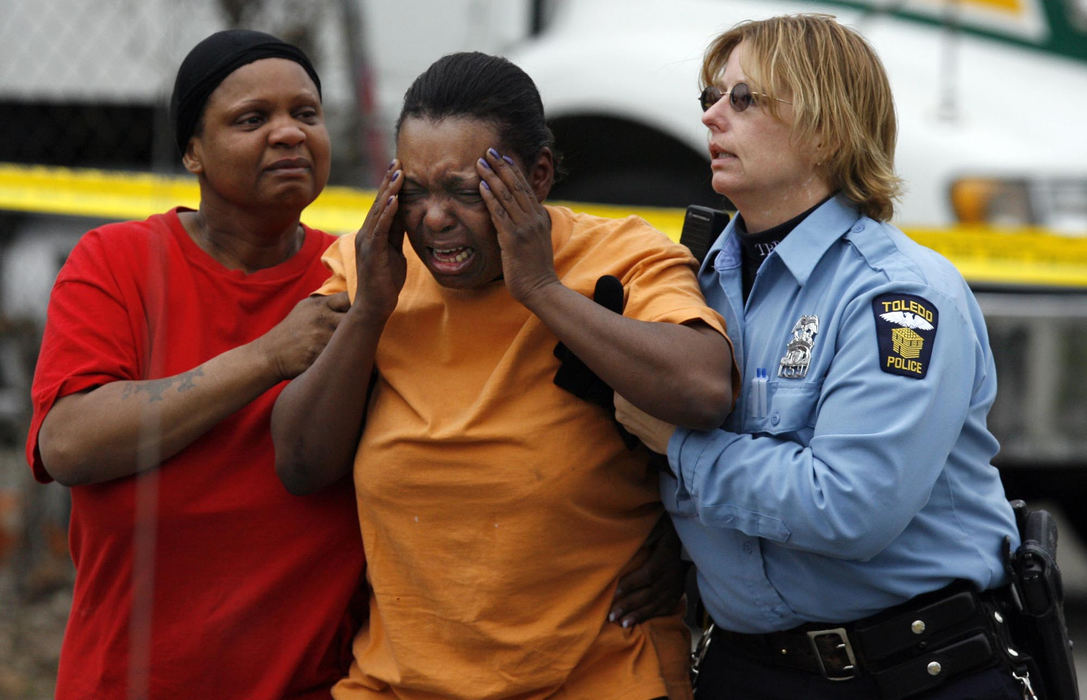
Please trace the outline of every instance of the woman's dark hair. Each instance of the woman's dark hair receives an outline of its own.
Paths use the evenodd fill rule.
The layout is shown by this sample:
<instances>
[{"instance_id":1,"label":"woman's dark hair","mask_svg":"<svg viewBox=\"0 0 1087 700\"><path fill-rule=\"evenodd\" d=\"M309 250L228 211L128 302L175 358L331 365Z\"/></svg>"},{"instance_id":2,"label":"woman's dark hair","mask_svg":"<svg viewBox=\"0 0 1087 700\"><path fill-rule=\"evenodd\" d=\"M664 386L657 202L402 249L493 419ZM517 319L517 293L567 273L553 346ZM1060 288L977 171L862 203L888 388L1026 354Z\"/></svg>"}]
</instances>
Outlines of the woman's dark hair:
<instances>
[{"instance_id":1,"label":"woman's dark hair","mask_svg":"<svg viewBox=\"0 0 1087 700\"><path fill-rule=\"evenodd\" d=\"M439 120L450 117L469 117L492 124L503 140L502 146L511 150L526 164L530 164L544 147L554 148L554 138L545 121L542 101L534 82L521 68L504 58L477 52L463 52L448 55L438 60L416 79L405 94L402 110L396 124L397 135L404 120L411 117Z\"/></svg>"}]
</instances>

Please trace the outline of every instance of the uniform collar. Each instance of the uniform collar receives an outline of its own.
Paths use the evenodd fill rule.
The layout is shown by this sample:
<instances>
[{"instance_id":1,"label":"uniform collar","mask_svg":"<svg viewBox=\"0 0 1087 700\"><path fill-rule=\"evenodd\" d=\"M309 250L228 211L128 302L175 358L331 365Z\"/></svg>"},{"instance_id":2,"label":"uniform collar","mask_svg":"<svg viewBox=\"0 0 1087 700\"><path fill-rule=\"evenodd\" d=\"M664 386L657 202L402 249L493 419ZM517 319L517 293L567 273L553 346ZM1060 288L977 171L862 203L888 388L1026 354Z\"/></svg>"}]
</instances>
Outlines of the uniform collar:
<instances>
[{"instance_id":1,"label":"uniform collar","mask_svg":"<svg viewBox=\"0 0 1087 700\"><path fill-rule=\"evenodd\" d=\"M849 232L861 217L854 205L843 195L837 194L816 209L787 235L770 255L778 257L800 285L804 285L816 266L830 247L839 239Z\"/></svg>"},{"instance_id":2,"label":"uniform collar","mask_svg":"<svg viewBox=\"0 0 1087 700\"><path fill-rule=\"evenodd\" d=\"M741 263L741 251L738 239L738 235L735 231L737 216L733 213L728 223L707 252L703 268L707 270L723 270L738 267Z\"/></svg>"}]
</instances>

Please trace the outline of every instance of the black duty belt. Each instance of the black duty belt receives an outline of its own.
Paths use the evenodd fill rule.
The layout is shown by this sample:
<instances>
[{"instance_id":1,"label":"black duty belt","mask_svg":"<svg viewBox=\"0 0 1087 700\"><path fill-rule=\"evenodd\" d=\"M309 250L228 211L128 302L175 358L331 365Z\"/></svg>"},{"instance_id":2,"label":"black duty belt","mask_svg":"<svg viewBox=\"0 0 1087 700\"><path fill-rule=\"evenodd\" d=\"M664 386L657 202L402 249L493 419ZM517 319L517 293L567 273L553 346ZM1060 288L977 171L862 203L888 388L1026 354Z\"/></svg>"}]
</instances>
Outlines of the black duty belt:
<instances>
[{"instance_id":1,"label":"black duty belt","mask_svg":"<svg viewBox=\"0 0 1087 700\"><path fill-rule=\"evenodd\" d=\"M993 593L978 594L968 583L957 583L939 591L920 596L877 615L847 624L812 623L786 631L763 634L743 634L716 628L711 637L728 647L766 665L813 673L835 681L847 681L860 674L872 676L887 698L900 698L941 685L951 678L996 665L1015 653Z\"/></svg>"}]
</instances>

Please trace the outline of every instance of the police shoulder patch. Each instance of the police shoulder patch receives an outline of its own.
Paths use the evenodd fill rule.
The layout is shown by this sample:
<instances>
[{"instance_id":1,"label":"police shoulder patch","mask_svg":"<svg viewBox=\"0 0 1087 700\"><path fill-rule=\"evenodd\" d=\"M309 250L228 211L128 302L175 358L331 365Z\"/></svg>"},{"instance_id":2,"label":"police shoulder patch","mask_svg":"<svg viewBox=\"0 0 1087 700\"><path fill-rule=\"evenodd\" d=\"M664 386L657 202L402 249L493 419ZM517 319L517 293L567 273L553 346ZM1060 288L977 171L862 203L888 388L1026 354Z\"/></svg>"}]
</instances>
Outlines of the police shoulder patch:
<instances>
[{"instance_id":1,"label":"police shoulder patch","mask_svg":"<svg viewBox=\"0 0 1087 700\"><path fill-rule=\"evenodd\" d=\"M879 367L885 372L921 380L926 376L938 328L938 310L935 305L923 298L912 294L882 294L873 300L873 312L875 317Z\"/></svg>"}]
</instances>

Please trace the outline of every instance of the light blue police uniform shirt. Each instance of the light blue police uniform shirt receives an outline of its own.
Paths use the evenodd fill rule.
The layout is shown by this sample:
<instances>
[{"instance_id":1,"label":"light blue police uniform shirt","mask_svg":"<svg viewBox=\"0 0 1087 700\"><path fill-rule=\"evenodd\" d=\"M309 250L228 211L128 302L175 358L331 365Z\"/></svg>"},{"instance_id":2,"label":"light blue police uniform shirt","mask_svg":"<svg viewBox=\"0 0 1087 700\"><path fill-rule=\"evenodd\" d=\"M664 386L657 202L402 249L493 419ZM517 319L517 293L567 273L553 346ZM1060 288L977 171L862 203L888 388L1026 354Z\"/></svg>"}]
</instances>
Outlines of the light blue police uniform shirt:
<instances>
[{"instance_id":1,"label":"light blue police uniform shirt","mask_svg":"<svg viewBox=\"0 0 1087 700\"><path fill-rule=\"evenodd\" d=\"M662 475L662 498L697 569L700 594L712 618L724 628L749 634L789 629L806 622L846 622L865 617L961 578L987 589L1006 583L1001 550L1005 535L1018 545L1014 517L991 459L999 448L985 422L996 391L995 367L982 314L964 279L946 259L912 241L898 229L863 216L838 194L813 211L764 259L745 305L742 294L740 249L732 221L710 250L699 276L708 303L725 317L743 379L741 397L722 429L711 431L676 430L667 449L674 476ZM805 316L818 319L806 375L790 378L777 376L797 324ZM766 369L765 411L752 384L759 368ZM811 330L811 319L797 331Z\"/></svg>"}]
</instances>

